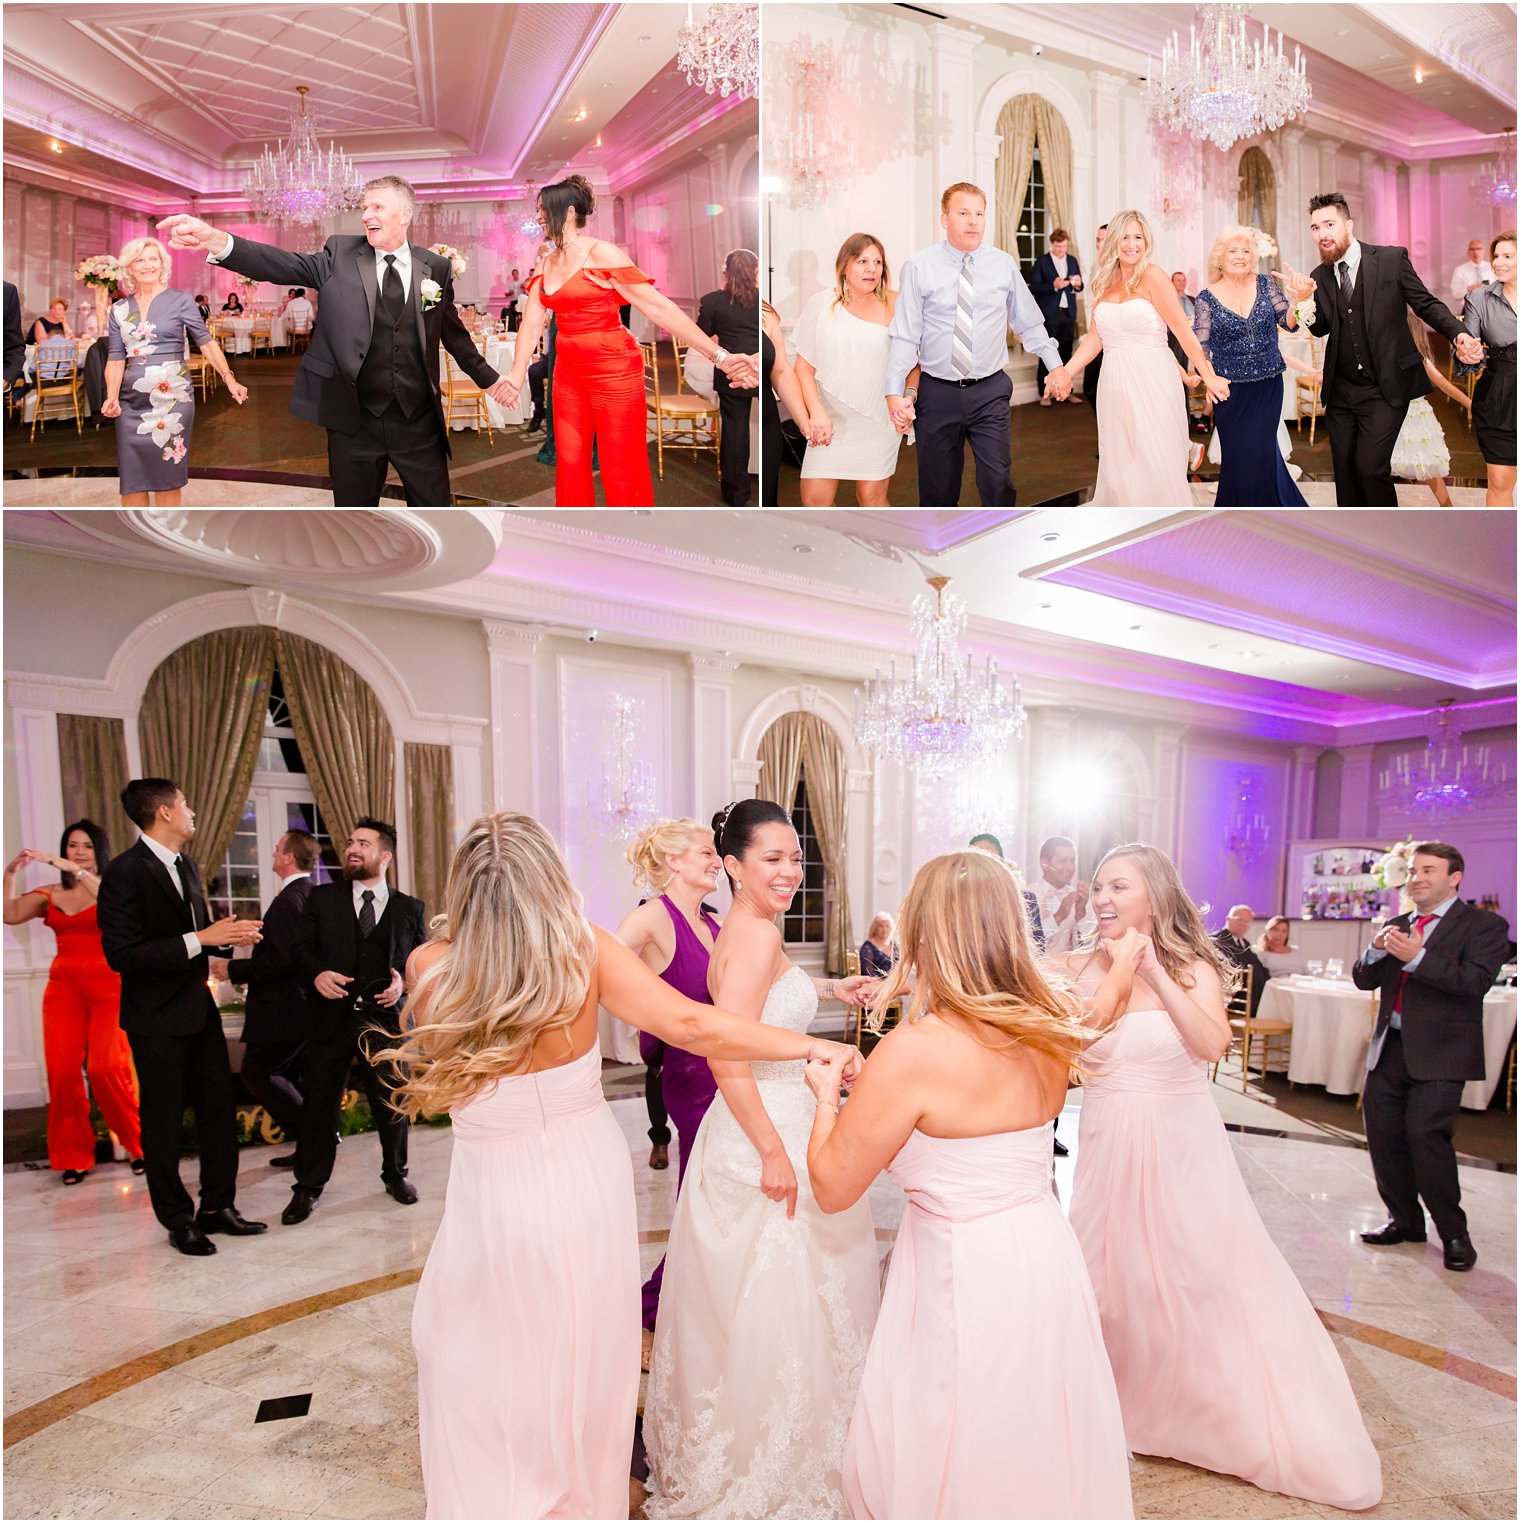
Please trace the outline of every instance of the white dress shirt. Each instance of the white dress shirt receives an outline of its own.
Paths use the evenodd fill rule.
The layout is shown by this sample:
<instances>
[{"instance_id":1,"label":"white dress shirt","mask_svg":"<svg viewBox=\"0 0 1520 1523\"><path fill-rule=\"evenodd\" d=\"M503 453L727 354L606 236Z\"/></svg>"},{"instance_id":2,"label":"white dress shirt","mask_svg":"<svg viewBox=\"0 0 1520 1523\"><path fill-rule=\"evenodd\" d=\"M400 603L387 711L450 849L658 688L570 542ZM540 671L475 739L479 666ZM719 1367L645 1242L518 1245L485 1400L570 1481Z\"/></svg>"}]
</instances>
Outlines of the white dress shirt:
<instances>
[{"instance_id":1,"label":"white dress shirt","mask_svg":"<svg viewBox=\"0 0 1520 1523\"><path fill-rule=\"evenodd\" d=\"M148 847L167 869L171 881L177 893L184 899L184 889L177 870L179 856L146 833L140 837ZM184 933L183 938L188 957L192 959L200 955L204 949L195 931Z\"/></svg>"},{"instance_id":2,"label":"white dress shirt","mask_svg":"<svg viewBox=\"0 0 1520 1523\"><path fill-rule=\"evenodd\" d=\"M410 245L404 241L397 249L388 251L373 249L376 266L377 283L383 284L386 269L385 258L388 253L394 254L396 259L395 267L401 279L404 297L409 296L411 267ZM234 247L235 238L229 233L227 246L218 254L207 255L206 263L214 265L224 263Z\"/></svg>"},{"instance_id":3,"label":"white dress shirt","mask_svg":"<svg viewBox=\"0 0 1520 1523\"><path fill-rule=\"evenodd\" d=\"M1051 258L1058 277L1067 278L1069 269L1069 256L1056 257L1052 253ZM1070 298L1071 294L1069 286L1060 289L1059 310L1066 311L1072 310Z\"/></svg>"},{"instance_id":4,"label":"white dress shirt","mask_svg":"<svg viewBox=\"0 0 1520 1523\"><path fill-rule=\"evenodd\" d=\"M356 919L362 910L363 902L363 895L366 890L372 891L374 895L374 912L377 925L384 912L390 896L386 882L382 879L377 882L367 883L360 880L352 880L352 898Z\"/></svg>"},{"instance_id":5,"label":"white dress shirt","mask_svg":"<svg viewBox=\"0 0 1520 1523\"><path fill-rule=\"evenodd\" d=\"M1453 272L1451 282L1451 296L1460 299L1465 298L1470 287L1475 284L1491 282L1495 278L1489 260L1481 260L1476 263L1468 261L1458 265Z\"/></svg>"},{"instance_id":6,"label":"white dress shirt","mask_svg":"<svg viewBox=\"0 0 1520 1523\"><path fill-rule=\"evenodd\" d=\"M1079 941L1092 935L1096 931L1097 921L1089 900L1083 915L1079 917L1074 910L1069 910L1064 921L1058 922L1056 917L1061 902L1071 890L1071 884L1063 888L1050 883L1042 874L1031 888L1036 897L1039 908L1046 955L1075 950Z\"/></svg>"},{"instance_id":7,"label":"white dress shirt","mask_svg":"<svg viewBox=\"0 0 1520 1523\"><path fill-rule=\"evenodd\" d=\"M1416 910L1410 913L1409 933L1413 934L1415 921L1422 916L1431 915L1438 918L1443 917L1456 902L1457 895L1453 894L1440 905L1430 910ZM1425 944L1434 927L1427 925L1423 934L1421 949L1416 955L1403 965L1405 974L1411 973L1417 969L1425 954ZM1385 950L1369 946L1363 961L1370 963L1390 954Z\"/></svg>"},{"instance_id":8,"label":"white dress shirt","mask_svg":"<svg viewBox=\"0 0 1520 1523\"><path fill-rule=\"evenodd\" d=\"M1338 291L1340 282L1340 274L1339 265L1343 262L1347 265L1350 283L1354 291L1362 254L1361 246L1358 240L1353 238L1347 250L1332 266L1332 275Z\"/></svg>"}]
</instances>

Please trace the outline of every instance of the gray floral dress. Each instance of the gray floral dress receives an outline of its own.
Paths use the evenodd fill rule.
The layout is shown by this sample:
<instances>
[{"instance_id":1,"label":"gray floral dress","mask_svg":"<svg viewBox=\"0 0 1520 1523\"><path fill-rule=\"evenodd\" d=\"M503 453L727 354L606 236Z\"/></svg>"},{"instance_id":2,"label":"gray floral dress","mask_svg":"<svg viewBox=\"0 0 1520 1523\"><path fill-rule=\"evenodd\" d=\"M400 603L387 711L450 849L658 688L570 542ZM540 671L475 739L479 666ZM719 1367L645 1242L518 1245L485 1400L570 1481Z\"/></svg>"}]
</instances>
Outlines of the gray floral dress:
<instances>
[{"instance_id":1,"label":"gray floral dress","mask_svg":"<svg viewBox=\"0 0 1520 1523\"><path fill-rule=\"evenodd\" d=\"M110 309L108 323L108 360L127 362L120 393L121 412L116 429L121 495L182 489L188 478L187 460L194 420L194 387L184 362L187 331L199 347L210 341L210 333L191 295L171 287L158 293L143 313L135 295L116 301Z\"/></svg>"}]
</instances>

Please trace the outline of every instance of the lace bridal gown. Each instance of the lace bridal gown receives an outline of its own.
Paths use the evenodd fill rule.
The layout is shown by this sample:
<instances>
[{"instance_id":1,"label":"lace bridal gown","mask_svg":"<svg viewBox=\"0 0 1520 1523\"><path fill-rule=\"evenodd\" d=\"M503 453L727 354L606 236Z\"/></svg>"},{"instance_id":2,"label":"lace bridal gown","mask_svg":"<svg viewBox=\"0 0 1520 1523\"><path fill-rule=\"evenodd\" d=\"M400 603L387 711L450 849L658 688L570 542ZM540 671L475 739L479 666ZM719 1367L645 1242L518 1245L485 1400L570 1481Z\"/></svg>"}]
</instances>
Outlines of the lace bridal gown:
<instances>
[{"instance_id":1,"label":"lace bridal gown","mask_svg":"<svg viewBox=\"0 0 1520 1523\"><path fill-rule=\"evenodd\" d=\"M761 1160L719 1093L698 1131L670 1237L643 1428L651 1467L646 1517L820 1518L846 1515L840 1475L843 1450L879 1301L879 1269L871 1213L865 1199L838 1215L822 1214L810 1193L805 1151L816 1105L797 1061L751 1065L762 1100L799 1180L795 1219L760 1192ZM807 974L794 966L772 985L760 1018L769 1024L803 1032L815 1016L818 1000Z\"/></svg>"}]
</instances>

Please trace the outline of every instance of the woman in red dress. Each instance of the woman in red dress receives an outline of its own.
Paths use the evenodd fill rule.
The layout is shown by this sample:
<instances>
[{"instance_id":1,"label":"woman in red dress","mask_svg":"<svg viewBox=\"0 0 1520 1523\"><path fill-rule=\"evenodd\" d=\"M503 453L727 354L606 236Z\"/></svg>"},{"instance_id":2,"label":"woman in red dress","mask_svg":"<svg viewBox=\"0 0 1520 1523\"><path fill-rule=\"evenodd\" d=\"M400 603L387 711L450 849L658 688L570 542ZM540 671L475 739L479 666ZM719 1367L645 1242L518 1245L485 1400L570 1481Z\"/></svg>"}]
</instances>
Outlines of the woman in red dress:
<instances>
[{"instance_id":1,"label":"woman in red dress","mask_svg":"<svg viewBox=\"0 0 1520 1523\"><path fill-rule=\"evenodd\" d=\"M5 866L3 920L9 926L40 918L55 934L57 946L42 999L44 1051L50 1097L47 1136L50 1164L67 1185L79 1184L95 1165L96 1142L82 1070L87 1068L90 1092L109 1126L129 1154L134 1174L143 1172L136 1080L128 1043L119 1023L120 979L105 962L95 911L101 873L110 856L105 832L90 820L80 820L63 830L60 858L27 848ZM16 874L31 861L50 865L62 872L61 882L16 894Z\"/></svg>"},{"instance_id":2,"label":"woman in red dress","mask_svg":"<svg viewBox=\"0 0 1520 1523\"><path fill-rule=\"evenodd\" d=\"M506 382L508 406L515 406L532 356L551 311L557 319L553 396L557 506L596 506L592 474L592 444L597 442L605 503L617 506L653 505L654 497L649 465L642 357L637 342L620 321L619 306L630 304L682 343L709 357L740 385L755 385L746 357L729 354L667 298L654 291L651 278L638 269L616 245L591 237L582 230L595 208L592 187L577 175L544 187L538 196L537 219L554 246L530 279L512 370Z\"/></svg>"}]
</instances>

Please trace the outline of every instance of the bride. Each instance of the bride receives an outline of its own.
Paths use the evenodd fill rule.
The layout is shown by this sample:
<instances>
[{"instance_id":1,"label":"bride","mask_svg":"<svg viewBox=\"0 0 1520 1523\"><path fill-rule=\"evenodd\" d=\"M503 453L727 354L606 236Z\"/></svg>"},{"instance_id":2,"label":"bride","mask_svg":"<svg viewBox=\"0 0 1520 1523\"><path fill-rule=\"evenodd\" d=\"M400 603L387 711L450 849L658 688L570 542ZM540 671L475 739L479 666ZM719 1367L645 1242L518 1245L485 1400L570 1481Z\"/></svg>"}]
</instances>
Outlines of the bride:
<instances>
[{"instance_id":1,"label":"bride","mask_svg":"<svg viewBox=\"0 0 1520 1523\"><path fill-rule=\"evenodd\" d=\"M1138 211L1126 211L1111 220L1099 251L1093 282L1093 325L1067 364L1048 373L1045 393L1059 400L1070 394L1073 377L1101 351L1106 379L1098 394L1099 473L1090 506L1193 506L1187 473L1190 452L1184 376L1166 344L1169 329L1215 402L1229 397L1229 383L1216 375L1180 305L1176 291L1164 269L1149 261L1154 242L1147 221Z\"/></svg>"},{"instance_id":2,"label":"bride","mask_svg":"<svg viewBox=\"0 0 1520 1523\"><path fill-rule=\"evenodd\" d=\"M718 1093L699 1130L672 1226L645 1410L644 1434L651 1470L646 1517L843 1517L841 1467L844 1444L879 1300L879 1270L871 1212L865 1199L832 1217L819 1211L808 1182L806 1150L816 1105L797 1063L714 1062ZM856 999L874 980L815 980L787 959L775 917L788 906L802 881L802 855L789 815L773 802L745 799L714 816L713 829L735 896L709 968L709 991L723 1007L800 1033L814 1020L820 998Z\"/></svg>"}]
</instances>

